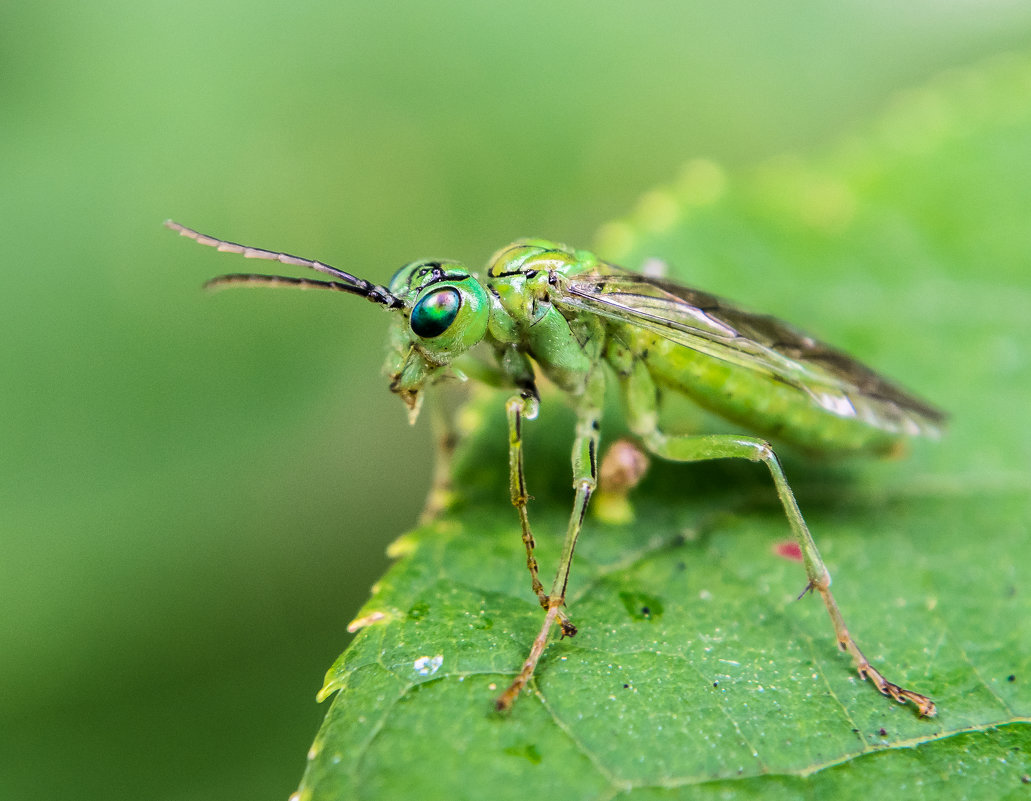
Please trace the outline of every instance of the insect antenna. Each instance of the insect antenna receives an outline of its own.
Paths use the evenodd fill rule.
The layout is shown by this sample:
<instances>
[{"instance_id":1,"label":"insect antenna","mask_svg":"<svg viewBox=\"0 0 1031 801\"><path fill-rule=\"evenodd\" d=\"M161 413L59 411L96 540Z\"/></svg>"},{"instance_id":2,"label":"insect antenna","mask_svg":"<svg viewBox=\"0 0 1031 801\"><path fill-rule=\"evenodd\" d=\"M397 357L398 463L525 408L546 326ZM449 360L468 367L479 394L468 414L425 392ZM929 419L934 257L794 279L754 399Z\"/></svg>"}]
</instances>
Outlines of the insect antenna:
<instances>
[{"instance_id":1,"label":"insect antenna","mask_svg":"<svg viewBox=\"0 0 1031 801\"><path fill-rule=\"evenodd\" d=\"M273 275L253 274L226 274L210 279L203 285L205 289L214 290L235 286L285 287L301 289L322 289L338 291L354 294L356 290L352 285L336 282Z\"/></svg>"},{"instance_id":2,"label":"insect antenna","mask_svg":"<svg viewBox=\"0 0 1031 801\"><path fill-rule=\"evenodd\" d=\"M164 224L170 229L203 245L213 247L218 251L238 254L248 258L264 259L294 266L307 267L337 278L339 281L320 281L279 276L271 276L248 274L234 274L217 277L205 283L205 288L215 288L233 285L288 287L307 289L329 289L358 295L391 308L400 308L404 303L384 287L356 277L348 273L316 260L311 260L285 253L247 246L210 236L186 227L171 220L166 220Z\"/></svg>"}]
</instances>

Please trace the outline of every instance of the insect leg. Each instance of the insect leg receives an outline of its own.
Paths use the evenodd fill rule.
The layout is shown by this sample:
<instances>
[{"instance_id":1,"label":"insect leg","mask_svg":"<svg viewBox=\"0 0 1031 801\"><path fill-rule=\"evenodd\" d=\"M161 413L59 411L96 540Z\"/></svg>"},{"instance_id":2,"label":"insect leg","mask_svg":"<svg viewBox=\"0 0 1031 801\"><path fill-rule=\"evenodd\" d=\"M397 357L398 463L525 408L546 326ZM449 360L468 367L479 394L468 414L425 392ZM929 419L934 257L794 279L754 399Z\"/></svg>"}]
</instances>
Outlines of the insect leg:
<instances>
[{"instance_id":1,"label":"insect leg","mask_svg":"<svg viewBox=\"0 0 1031 801\"><path fill-rule=\"evenodd\" d=\"M806 591L812 590L819 593L829 613L840 648L851 655L861 678L870 678L881 693L901 703L912 702L921 716L934 716L936 709L932 700L888 681L871 665L850 635L838 606L830 590L831 578L797 504L779 461L769 444L758 438L732 435L676 436L664 434L657 426L655 389L643 366L638 365L621 375L629 425L634 432L643 439L649 450L660 457L679 462L693 462L727 458L741 458L764 463L772 476L778 496L800 547L808 580Z\"/></svg>"},{"instance_id":2,"label":"insect leg","mask_svg":"<svg viewBox=\"0 0 1031 801\"><path fill-rule=\"evenodd\" d=\"M529 497L527 492L524 469L522 429L522 421L529 408L536 412L536 399L522 394L511 397L506 404L506 411L508 420L509 438L510 498L518 513L522 532L522 539L527 553L527 565L531 578L532 588L543 608L548 609L548 597L539 578L538 564L534 553L535 543L528 517L527 505Z\"/></svg>"},{"instance_id":3,"label":"insect leg","mask_svg":"<svg viewBox=\"0 0 1031 801\"><path fill-rule=\"evenodd\" d=\"M420 523L428 523L440 515L452 503L453 491L451 468L453 455L459 440L459 436L452 414L442 396L444 387L435 388L435 392L430 397L430 413L431 427L436 444L431 488L420 516Z\"/></svg>"},{"instance_id":4,"label":"insect leg","mask_svg":"<svg viewBox=\"0 0 1031 801\"><path fill-rule=\"evenodd\" d=\"M544 622L518 675L509 687L496 701L496 709L508 710L532 676L545 647L552 627L557 620L565 637L576 634L576 629L560 610L565 605L565 596L575 547L582 528L588 502L597 484L598 471L597 456L604 391L604 373L596 369L587 379L585 390L579 401L578 418L572 456L573 472L574 502L565 537L559 566L550 593L544 596L547 613ZM521 452L519 457L521 472Z\"/></svg>"}]
</instances>

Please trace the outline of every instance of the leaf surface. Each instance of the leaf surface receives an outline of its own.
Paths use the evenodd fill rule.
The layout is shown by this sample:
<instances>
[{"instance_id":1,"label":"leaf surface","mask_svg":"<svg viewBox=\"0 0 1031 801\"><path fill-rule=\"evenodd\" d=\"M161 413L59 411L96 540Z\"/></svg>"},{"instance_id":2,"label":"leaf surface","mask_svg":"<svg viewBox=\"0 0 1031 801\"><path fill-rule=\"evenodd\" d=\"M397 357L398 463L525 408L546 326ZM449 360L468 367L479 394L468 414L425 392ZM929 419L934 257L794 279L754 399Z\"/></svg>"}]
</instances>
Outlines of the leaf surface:
<instances>
[{"instance_id":1,"label":"leaf surface","mask_svg":"<svg viewBox=\"0 0 1031 801\"><path fill-rule=\"evenodd\" d=\"M1031 387L1031 186L1024 176L1031 161L1031 58L1013 56L949 75L904 97L874 124L819 158L778 160L733 177L711 163L691 162L673 184L649 192L633 215L603 227L597 249L631 269L661 257L673 278L788 319L843 347L951 412L950 426L942 442L917 442L905 461L825 465L787 454L787 473L833 577L836 595L856 641L890 680L935 698L940 714L927 720L877 694L836 648L823 605L810 598L795 600L805 581L801 565L779 553L791 532L762 467L721 462L687 466L657 463L632 497L634 520L623 525L590 518L573 567L568 608L580 634L549 644L530 689L507 716L492 712L492 700L513 679L544 614L530 591L517 520L507 495L507 442L502 394L479 394L463 417L468 433L455 459L455 501L443 516L396 541L396 561L357 617L368 622L326 677L333 702L313 747L299 794L301 799L400 798L867 798L874 787L916 798L1027 797L1031 760L1031 545L1029 539L1031 428L1024 424ZM543 573L555 568L568 513L572 415L549 393L539 419L525 426L530 507ZM603 430L608 443L620 432L617 410L611 409Z\"/></svg>"}]
</instances>

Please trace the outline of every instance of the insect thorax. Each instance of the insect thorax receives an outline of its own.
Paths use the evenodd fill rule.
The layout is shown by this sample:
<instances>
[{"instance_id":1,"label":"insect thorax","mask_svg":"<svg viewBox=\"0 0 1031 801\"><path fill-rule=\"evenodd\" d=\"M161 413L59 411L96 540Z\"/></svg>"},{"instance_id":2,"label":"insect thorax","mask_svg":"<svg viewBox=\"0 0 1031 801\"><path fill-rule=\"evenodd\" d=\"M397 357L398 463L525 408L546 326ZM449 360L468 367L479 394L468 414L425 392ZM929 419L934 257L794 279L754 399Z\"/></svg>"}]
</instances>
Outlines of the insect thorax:
<instances>
[{"instance_id":1,"label":"insect thorax","mask_svg":"<svg viewBox=\"0 0 1031 801\"><path fill-rule=\"evenodd\" d=\"M567 392L579 394L589 373L598 365L604 343L602 322L593 315L564 316L552 302L554 278L592 269L597 262L593 254L573 250L542 240L521 240L497 252L491 260L485 281L493 304L489 333L499 348L512 346L532 357L549 379Z\"/></svg>"}]
</instances>

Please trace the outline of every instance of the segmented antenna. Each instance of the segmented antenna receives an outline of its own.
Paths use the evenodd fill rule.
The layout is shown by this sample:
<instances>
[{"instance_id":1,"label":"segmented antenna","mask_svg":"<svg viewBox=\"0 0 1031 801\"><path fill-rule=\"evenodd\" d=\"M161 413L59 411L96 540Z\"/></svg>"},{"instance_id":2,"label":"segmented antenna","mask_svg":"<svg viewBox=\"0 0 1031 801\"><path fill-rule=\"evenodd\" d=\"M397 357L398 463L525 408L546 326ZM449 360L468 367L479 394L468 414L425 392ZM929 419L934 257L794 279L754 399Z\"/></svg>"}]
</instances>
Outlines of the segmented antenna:
<instances>
[{"instance_id":1,"label":"segmented antenna","mask_svg":"<svg viewBox=\"0 0 1031 801\"><path fill-rule=\"evenodd\" d=\"M275 261L288 265L310 268L339 279L339 281L321 281L278 276L247 274L232 274L216 277L205 284L206 289L235 285L290 287L305 289L326 289L358 295L391 308L403 307L402 301L382 286L376 285L319 261L302 258L282 252L278 252L247 246L210 236L186 227L171 220L166 220L164 224L170 229L203 245L213 247L218 251L238 254L245 257Z\"/></svg>"}]
</instances>

